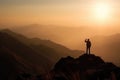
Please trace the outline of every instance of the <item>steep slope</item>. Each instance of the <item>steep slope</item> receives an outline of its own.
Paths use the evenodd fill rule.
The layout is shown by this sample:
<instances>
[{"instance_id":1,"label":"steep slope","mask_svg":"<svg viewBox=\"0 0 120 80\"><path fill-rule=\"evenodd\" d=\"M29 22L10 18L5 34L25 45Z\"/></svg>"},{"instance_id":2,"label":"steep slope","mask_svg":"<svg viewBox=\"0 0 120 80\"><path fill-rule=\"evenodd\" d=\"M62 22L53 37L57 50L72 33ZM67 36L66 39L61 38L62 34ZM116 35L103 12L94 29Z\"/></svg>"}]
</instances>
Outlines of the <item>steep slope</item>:
<instances>
[{"instance_id":1,"label":"steep slope","mask_svg":"<svg viewBox=\"0 0 120 80\"><path fill-rule=\"evenodd\" d=\"M6 33L0 32L0 45L1 43L0 47L3 48L7 49L8 50L8 54L11 52L15 53L12 55L15 55L21 58L27 62L35 65L33 66L37 68L36 69L38 68L38 71L36 72L41 72L47 70L49 70L53 63L47 58L41 55L35 51L30 47L22 43L13 37L9 35ZM40 68L42 71L39 71ZM42 52L41 54L43 54Z\"/></svg>"},{"instance_id":2,"label":"steep slope","mask_svg":"<svg viewBox=\"0 0 120 80\"><path fill-rule=\"evenodd\" d=\"M72 50L69 49L50 41L42 40L39 39L39 42L43 43L41 44L36 43L36 42L31 39L25 37L19 34L17 34L9 30L4 30L0 31L0 53L1 61L0 65L2 65L0 70L2 71L1 75L3 75L1 79L4 80L3 78L9 78L9 76L11 80L14 80L15 76L20 73L24 73L39 74L47 72L50 70L60 57L68 55L68 52L72 53ZM65 51L67 52L63 54L59 54L63 52ZM62 48L59 50L55 49L57 48ZM51 44L46 44L49 43ZM56 47L53 46L55 45ZM63 51L60 51L61 50ZM58 52L59 51L61 52Z\"/></svg>"},{"instance_id":3,"label":"steep slope","mask_svg":"<svg viewBox=\"0 0 120 80\"><path fill-rule=\"evenodd\" d=\"M79 56L82 52L83 54L83 51L77 50L69 50L71 49L67 48L66 47L61 45L49 40L44 40L37 38L31 38L31 39L24 36L20 34L15 33L7 29L1 31L7 33L10 35L14 37L20 41L21 42L27 45L28 46L30 46L38 52L42 52L40 51L41 49L40 48L44 46L45 49L45 46L48 50L48 48L52 49L53 52L49 53L46 53L42 55L49 56L46 54L50 54L55 56L59 56L59 58L63 56L65 56L69 55L75 57Z\"/></svg>"},{"instance_id":4,"label":"steep slope","mask_svg":"<svg viewBox=\"0 0 120 80\"><path fill-rule=\"evenodd\" d=\"M57 55L61 56L61 57L69 55L73 57L77 57L78 56L82 53L83 53L83 51L77 50L71 50L68 48L66 48L66 47L59 44L53 42L49 40L42 40L38 38L35 38L31 39L31 41L32 42L34 46L38 46L43 45L49 47L53 49L57 52Z\"/></svg>"},{"instance_id":5,"label":"steep slope","mask_svg":"<svg viewBox=\"0 0 120 80\"><path fill-rule=\"evenodd\" d=\"M30 44L29 38L26 37L20 34L14 32L8 29L2 29L0 32L8 34L13 37L20 41L21 42L27 45L31 45Z\"/></svg>"}]
</instances>

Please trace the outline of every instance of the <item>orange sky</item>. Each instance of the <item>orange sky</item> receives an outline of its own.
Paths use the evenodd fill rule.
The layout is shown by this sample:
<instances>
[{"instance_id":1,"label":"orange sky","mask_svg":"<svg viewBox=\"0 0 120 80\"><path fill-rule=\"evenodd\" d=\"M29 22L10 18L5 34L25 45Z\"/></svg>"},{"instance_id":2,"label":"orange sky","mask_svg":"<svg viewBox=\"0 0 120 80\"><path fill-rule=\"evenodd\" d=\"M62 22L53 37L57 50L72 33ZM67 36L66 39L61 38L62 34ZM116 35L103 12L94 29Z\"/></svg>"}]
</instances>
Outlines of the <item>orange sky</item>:
<instances>
[{"instance_id":1,"label":"orange sky","mask_svg":"<svg viewBox=\"0 0 120 80\"><path fill-rule=\"evenodd\" d=\"M25 34L30 37L37 37L43 39L48 39L61 44L67 46L68 48L75 49L85 50L85 46L84 41L85 38L89 38L93 37L97 35L110 35L118 33L120 33L120 0L0 0L0 29L3 29L4 24L5 26L8 25L7 27L11 28L11 26L17 29L16 32L18 32L21 34ZM40 26L32 25L34 26L24 27L31 24L40 24ZM41 25L47 25L47 27L43 26L42 28ZM56 25L61 27L56 27ZM63 27L65 26L70 26L68 27ZM99 48L98 52L99 54L99 50L100 50ZM15 26L16 24L17 26L17 27ZM94 48L95 47L91 48L94 49ZM52 25L54 26L49 26Z\"/></svg>"},{"instance_id":2,"label":"orange sky","mask_svg":"<svg viewBox=\"0 0 120 80\"><path fill-rule=\"evenodd\" d=\"M47 24L58 25L75 26L115 26L119 26L120 16L120 5L119 7L120 1L116 0L2 0L4 1L0 1L0 24L18 24L16 25L23 24L31 24L35 23L40 24ZM100 2L100 4L102 3L108 6L109 12L108 10L107 16L108 17L104 16L104 14L103 10L97 11L100 13L96 13L95 9ZM103 12L103 16L107 18L99 19L101 16ZM102 6L103 8L104 6L104 5ZM97 16L97 17L95 16L96 14Z\"/></svg>"}]
</instances>

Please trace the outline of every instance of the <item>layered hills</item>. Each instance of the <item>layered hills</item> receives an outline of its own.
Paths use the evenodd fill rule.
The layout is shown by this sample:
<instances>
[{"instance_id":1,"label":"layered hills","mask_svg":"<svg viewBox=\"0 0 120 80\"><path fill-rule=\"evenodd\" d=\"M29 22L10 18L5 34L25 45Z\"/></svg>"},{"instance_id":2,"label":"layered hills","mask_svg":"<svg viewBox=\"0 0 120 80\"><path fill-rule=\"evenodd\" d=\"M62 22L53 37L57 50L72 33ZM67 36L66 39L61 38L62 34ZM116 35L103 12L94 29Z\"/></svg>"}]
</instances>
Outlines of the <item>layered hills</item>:
<instances>
[{"instance_id":1,"label":"layered hills","mask_svg":"<svg viewBox=\"0 0 120 80\"><path fill-rule=\"evenodd\" d=\"M71 50L59 44L57 44L49 40L42 40L37 38L31 39L19 34L13 32L9 30L1 30L0 33L0 66L1 75L0 79L4 80L4 79L8 78L6 79L15 80L12 78L16 78L14 76L20 73L40 74L41 74L45 73L52 69L55 63L63 56L65 56L70 55L75 57L76 56L81 54L81 51L77 51ZM73 55L70 53L74 53Z\"/></svg>"}]
</instances>

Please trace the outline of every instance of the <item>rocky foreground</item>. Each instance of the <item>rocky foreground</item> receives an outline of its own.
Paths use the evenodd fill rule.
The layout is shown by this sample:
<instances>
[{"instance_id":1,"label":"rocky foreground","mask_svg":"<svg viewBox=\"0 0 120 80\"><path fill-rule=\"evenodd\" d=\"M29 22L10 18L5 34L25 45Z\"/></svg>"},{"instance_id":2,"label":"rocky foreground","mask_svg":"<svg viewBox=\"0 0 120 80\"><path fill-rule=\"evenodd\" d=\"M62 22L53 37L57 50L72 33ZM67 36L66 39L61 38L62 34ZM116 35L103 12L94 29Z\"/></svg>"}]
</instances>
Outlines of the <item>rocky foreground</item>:
<instances>
[{"instance_id":1,"label":"rocky foreground","mask_svg":"<svg viewBox=\"0 0 120 80\"><path fill-rule=\"evenodd\" d=\"M103 60L99 57L92 54L88 55L89 54L84 54L82 55L78 58L75 59L69 56L65 58L62 58L55 64L54 69L49 72L40 78L42 80L120 80L120 68L113 64L109 62L104 62L104 60Z\"/></svg>"}]
</instances>

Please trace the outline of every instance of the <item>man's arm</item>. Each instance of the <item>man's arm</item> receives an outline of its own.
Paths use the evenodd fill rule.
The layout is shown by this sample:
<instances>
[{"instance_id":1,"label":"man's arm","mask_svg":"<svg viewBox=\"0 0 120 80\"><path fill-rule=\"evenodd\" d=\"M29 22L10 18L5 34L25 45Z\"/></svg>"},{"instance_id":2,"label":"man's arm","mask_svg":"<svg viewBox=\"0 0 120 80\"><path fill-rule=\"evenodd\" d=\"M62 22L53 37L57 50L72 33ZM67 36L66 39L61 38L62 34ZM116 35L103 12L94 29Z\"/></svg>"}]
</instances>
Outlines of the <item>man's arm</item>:
<instances>
[{"instance_id":1,"label":"man's arm","mask_svg":"<svg viewBox=\"0 0 120 80\"><path fill-rule=\"evenodd\" d=\"M87 39L85 39L85 42L87 42Z\"/></svg>"}]
</instances>

